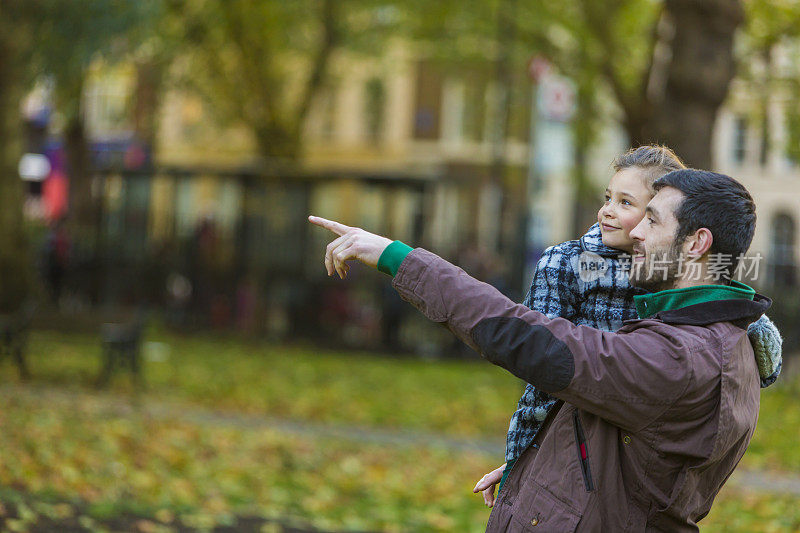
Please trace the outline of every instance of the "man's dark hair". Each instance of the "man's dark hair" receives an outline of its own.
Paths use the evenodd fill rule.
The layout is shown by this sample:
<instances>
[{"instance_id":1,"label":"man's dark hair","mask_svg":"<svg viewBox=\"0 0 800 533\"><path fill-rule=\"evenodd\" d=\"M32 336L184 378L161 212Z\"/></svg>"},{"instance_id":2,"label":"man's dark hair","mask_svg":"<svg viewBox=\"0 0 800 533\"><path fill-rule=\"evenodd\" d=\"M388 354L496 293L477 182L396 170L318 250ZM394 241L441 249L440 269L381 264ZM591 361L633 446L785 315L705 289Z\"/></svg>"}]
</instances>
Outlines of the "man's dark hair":
<instances>
[{"instance_id":1,"label":"man's dark hair","mask_svg":"<svg viewBox=\"0 0 800 533\"><path fill-rule=\"evenodd\" d=\"M680 190L685 196L676 210L675 215L678 222L678 228L675 241L676 245L682 244L687 236L702 228L707 228L714 238L709 253L730 254L730 263L724 278L729 281L738 264L738 258L748 250L753 238L756 222L755 203L746 188L740 183L729 176L709 171L690 169L683 169L668 173L654 182L655 192L667 186Z\"/></svg>"}]
</instances>

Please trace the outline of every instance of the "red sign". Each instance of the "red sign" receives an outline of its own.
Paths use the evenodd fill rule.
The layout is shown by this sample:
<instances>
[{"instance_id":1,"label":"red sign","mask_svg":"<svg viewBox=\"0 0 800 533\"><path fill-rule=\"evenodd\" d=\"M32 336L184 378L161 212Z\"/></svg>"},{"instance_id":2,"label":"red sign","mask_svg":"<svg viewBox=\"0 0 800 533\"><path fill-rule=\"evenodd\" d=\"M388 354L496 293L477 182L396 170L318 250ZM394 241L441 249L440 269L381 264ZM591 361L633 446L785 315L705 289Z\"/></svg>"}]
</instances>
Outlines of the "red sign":
<instances>
[{"instance_id":1,"label":"red sign","mask_svg":"<svg viewBox=\"0 0 800 533\"><path fill-rule=\"evenodd\" d=\"M542 55L533 55L528 63L528 74L533 81L538 83L541 79L549 74L551 70L551 65Z\"/></svg>"},{"instance_id":2,"label":"red sign","mask_svg":"<svg viewBox=\"0 0 800 533\"><path fill-rule=\"evenodd\" d=\"M552 120L561 121L567 121L571 119L575 111L576 103L576 98L574 86L568 79L554 75L548 76L540 82L538 93L538 105L540 113L545 117Z\"/></svg>"}]
</instances>

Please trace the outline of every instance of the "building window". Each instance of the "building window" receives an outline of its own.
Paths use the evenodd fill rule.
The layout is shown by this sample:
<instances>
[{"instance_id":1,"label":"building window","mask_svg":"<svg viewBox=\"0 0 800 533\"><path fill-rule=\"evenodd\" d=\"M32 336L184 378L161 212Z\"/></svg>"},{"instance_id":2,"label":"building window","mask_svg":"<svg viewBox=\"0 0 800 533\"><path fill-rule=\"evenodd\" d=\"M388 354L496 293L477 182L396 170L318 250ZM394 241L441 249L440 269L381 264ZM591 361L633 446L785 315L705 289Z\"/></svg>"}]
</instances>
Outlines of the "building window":
<instances>
[{"instance_id":1,"label":"building window","mask_svg":"<svg viewBox=\"0 0 800 533\"><path fill-rule=\"evenodd\" d=\"M526 79L516 78L513 83L511 89L508 121L506 134L508 138L523 142L528 142L530 130L530 116L532 97L532 90L530 82Z\"/></svg>"},{"instance_id":2,"label":"building window","mask_svg":"<svg viewBox=\"0 0 800 533\"><path fill-rule=\"evenodd\" d=\"M431 63L422 61L417 66L416 97L414 119L414 138L422 140L434 140L439 138L440 132L440 118L443 78L439 69Z\"/></svg>"},{"instance_id":3,"label":"building window","mask_svg":"<svg viewBox=\"0 0 800 533\"><path fill-rule=\"evenodd\" d=\"M485 80L477 79L468 79L466 87L464 114L462 121L463 129L463 133L462 137L468 140L480 142L483 138L484 126L485 126L486 98L487 87Z\"/></svg>"},{"instance_id":4,"label":"building window","mask_svg":"<svg viewBox=\"0 0 800 533\"><path fill-rule=\"evenodd\" d=\"M366 82L365 91L365 109L366 131L367 140L373 144L378 144L381 140L384 124L384 113L386 98L384 82L377 78L373 78Z\"/></svg>"},{"instance_id":5,"label":"building window","mask_svg":"<svg viewBox=\"0 0 800 533\"><path fill-rule=\"evenodd\" d=\"M338 88L335 84L330 83L322 93L322 116L321 135L324 140L332 140L336 133L337 112L338 108L337 104Z\"/></svg>"},{"instance_id":6,"label":"building window","mask_svg":"<svg viewBox=\"0 0 800 533\"><path fill-rule=\"evenodd\" d=\"M734 162L740 165L745 162L746 154L747 132L748 122L745 116L737 116L734 121L733 158Z\"/></svg>"},{"instance_id":7,"label":"building window","mask_svg":"<svg viewBox=\"0 0 800 533\"><path fill-rule=\"evenodd\" d=\"M463 124L465 101L465 85L463 80L450 78L443 84L442 119L442 139L452 145L460 145L463 140Z\"/></svg>"},{"instance_id":8,"label":"building window","mask_svg":"<svg viewBox=\"0 0 800 533\"><path fill-rule=\"evenodd\" d=\"M771 230L771 248L770 252L771 280L775 287L795 287L797 282L797 267L795 259L795 247L796 235L795 222L791 216L781 212L773 218Z\"/></svg>"},{"instance_id":9,"label":"building window","mask_svg":"<svg viewBox=\"0 0 800 533\"><path fill-rule=\"evenodd\" d=\"M785 147L786 160L790 166L797 166L800 162L800 112L793 106L787 107L785 117L787 136ZM800 97L800 90L797 90L797 96Z\"/></svg>"},{"instance_id":10,"label":"building window","mask_svg":"<svg viewBox=\"0 0 800 533\"><path fill-rule=\"evenodd\" d=\"M131 129L128 110L129 90L129 84L124 75L111 72L88 82L83 101L86 115L86 126L90 137L95 139L102 138L116 137L128 134Z\"/></svg>"}]
</instances>

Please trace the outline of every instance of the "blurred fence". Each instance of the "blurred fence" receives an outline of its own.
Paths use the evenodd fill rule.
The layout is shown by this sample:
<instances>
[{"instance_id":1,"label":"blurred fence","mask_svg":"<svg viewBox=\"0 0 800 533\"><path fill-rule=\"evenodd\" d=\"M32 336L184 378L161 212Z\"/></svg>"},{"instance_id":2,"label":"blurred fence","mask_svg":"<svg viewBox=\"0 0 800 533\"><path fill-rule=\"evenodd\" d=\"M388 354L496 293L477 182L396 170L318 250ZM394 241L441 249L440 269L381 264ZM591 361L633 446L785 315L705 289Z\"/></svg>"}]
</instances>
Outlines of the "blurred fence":
<instances>
[{"instance_id":1,"label":"blurred fence","mask_svg":"<svg viewBox=\"0 0 800 533\"><path fill-rule=\"evenodd\" d=\"M453 183L426 176L371 174L367 173L264 175L252 172L178 168L164 168L146 172L99 172L95 178L99 226L80 236L52 234L69 228L52 229L41 239L39 261L43 280L59 305L68 309L129 308L143 304L162 312L166 323L179 329L233 329L247 334L277 338L304 337L354 347L409 350L433 354L449 353L455 344L445 331L417 316L390 287L389 278L355 265L346 281L326 276L323 263L324 247L334 236L306 222L308 213L334 218L422 246L432 242L438 217L436 195L447 189L457 196L476 193L471 182ZM53 242L66 241L69 252L61 275L54 275ZM477 255L461 234L451 250L466 249ZM472 259L474 273L489 280L493 276Z\"/></svg>"},{"instance_id":2,"label":"blurred fence","mask_svg":"<svg viewBox=\"0 0 800 533\"><path fill-rule=\"evenodd\" d=\"M404 350L427 354L470 354L443 329L424 320L391 289L389 278L354 265L347 280L326 277L323 262L324 246L335 236L306 222L310 212L356 225L436 251L519 301L512 273L522 271L520 253L499 257L475 244L476 198L481 192L475 181L424 175L393 175L350 172L265 175L249 171L226 171L185 168L162 168L144 172L99 171L95 179L99 226L82 235L53 235L64 228L51 228L39 244L39 269L53 299L67 311L132 308L145 304L161 314L169 326L185 330L211 329L236 331L257 337L315 339L325 344L374 349ZM776 300L769 313L784 333L786 352L795 352L800 345L800 293L790 288L758 287ZM67 240L68 258L59 269L52 250Z\"/></svg>"}]
</instances>

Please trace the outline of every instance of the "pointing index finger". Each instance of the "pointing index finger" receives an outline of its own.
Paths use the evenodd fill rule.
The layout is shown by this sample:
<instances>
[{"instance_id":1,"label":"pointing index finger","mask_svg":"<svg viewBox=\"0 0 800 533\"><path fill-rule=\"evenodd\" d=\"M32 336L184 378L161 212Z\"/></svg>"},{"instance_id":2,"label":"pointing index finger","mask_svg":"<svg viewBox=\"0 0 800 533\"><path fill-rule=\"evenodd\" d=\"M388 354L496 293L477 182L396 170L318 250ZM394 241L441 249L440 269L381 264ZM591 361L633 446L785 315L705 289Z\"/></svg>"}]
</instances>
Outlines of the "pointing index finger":
<instances>
[{"instance_id":1,"label":"pointing index finger","mask_svg":"<svg viewBox=\"0 0 800 533\"><path fill-rule=\"evenodd\" d=\"M329 230L341 236L345 234L352 229L352 228L343 224L330 220L312 215L308 217L309 222Z\"/></svg>"}]
</instances>

